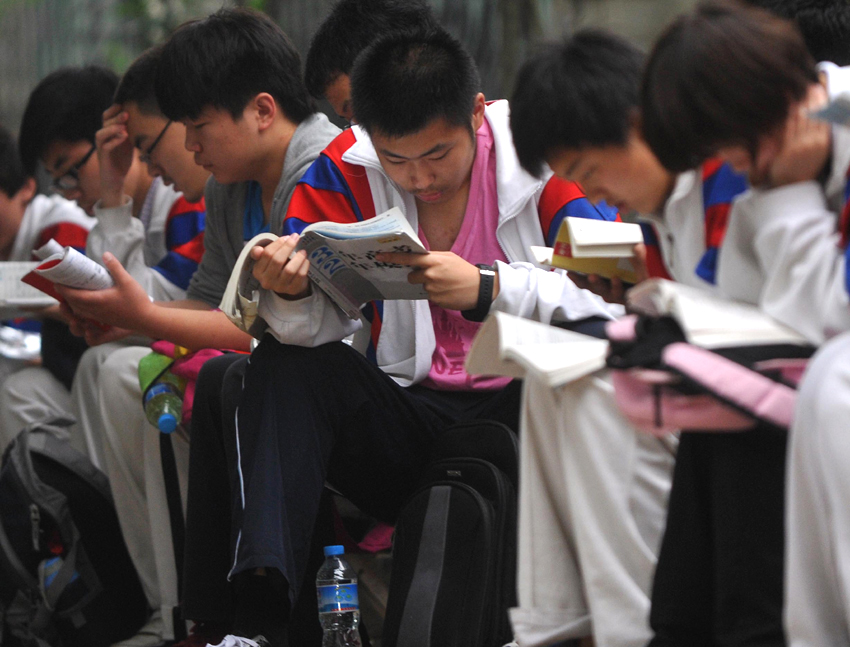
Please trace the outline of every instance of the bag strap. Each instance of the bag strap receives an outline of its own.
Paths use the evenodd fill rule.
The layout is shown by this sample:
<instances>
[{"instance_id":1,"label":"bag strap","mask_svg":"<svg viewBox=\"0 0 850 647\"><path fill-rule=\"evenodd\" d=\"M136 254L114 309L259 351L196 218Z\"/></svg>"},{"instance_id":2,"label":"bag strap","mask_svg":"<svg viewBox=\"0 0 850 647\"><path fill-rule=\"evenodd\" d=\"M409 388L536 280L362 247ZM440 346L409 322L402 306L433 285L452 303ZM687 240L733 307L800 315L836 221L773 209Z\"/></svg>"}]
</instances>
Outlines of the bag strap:
<instances>
[{"instance_id":1,"label":"bag strap","mask_svg":"<svg viewBox=\"0 0 850 647\"><path fill-rule=\"evenodd\" d=\"M662 362L668 367L729 405L780 430L788 430L793 420L796 392L793 388L764 376L753 370L710 351L685 343L677 342L666 347L662 353Z\"/></svg>"},{"instance_id":2,"label":"bag strap","mask_svg":"<svg viewBox=\"0 0 850 647\"><path fill-rule=\"evenodd\" d=\"M176 572L178 601L183 601L183 575L185 532L185 525L178 473L172 440L172 435L158 432L159 438L162 470L168 508ZM183 621L181 608L179 605L173 609L173 628L175 640L179 641L186 638L185 622Z\"/></svg>"}]
</instances>

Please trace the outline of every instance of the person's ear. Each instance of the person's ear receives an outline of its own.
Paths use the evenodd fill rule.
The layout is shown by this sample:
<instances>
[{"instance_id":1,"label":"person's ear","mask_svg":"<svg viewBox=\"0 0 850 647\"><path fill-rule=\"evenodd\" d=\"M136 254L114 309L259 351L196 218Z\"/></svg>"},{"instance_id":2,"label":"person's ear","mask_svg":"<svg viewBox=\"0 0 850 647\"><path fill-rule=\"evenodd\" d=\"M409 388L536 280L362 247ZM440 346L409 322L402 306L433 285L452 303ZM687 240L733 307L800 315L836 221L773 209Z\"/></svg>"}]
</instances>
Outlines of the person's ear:
<instances>
[{"instance_id":1,"label":"person's ear","mask_svg":"<svg viewBox=\"0 0 850 647\"><path fill-rule=\"evenodd\" d=\"M265 130L272 125L277 114L278 108L274 98L268 93L263 92L255 96L252 102L252 105L258 128L261 131Z\"/></svg>"},{"instance_id":2,"label":"person's ear","mask_svg":"<svg viewBox=\"0 0 850 647\"><path fill-rule=\"evenodd\" d=\"M13 197L13 200L20 203L25 206L35 197L37 190L37 181L32 177L28 177L25 181L23 185Z\"/></svg>"},{"instance_id":3,"label":"person's ear","mask_svg":"<svg viewBox=\"0 0 850 647\"><path fill-rule=\"evenodd\" d=\"M477 132L477 131L483 123L485 116L486 101L484 94L479 92L475 97L473 106L472 121L473 133Z\"/></svg>"}]
</instances>

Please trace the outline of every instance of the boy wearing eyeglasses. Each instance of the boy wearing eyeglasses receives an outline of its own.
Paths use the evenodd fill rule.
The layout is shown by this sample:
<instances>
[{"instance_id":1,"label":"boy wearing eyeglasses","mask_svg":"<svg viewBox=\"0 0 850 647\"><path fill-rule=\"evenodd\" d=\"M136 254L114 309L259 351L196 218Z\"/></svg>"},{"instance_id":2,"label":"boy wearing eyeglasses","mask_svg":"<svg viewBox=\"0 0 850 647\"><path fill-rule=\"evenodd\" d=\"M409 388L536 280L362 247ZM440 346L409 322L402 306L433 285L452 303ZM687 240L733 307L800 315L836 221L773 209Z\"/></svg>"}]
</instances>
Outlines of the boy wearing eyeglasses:
<instances>
[{"instance_id":1,"label":"boy wearing eyeglasses","mask_svg":"<svg viewBox=\"0 0 850 647\"><path fill-rule=\"evenodd\" d=\"M34 261L33 251L52 238L62 245L84 250L88 233L96 222L74 203L59 196L49 196L37 195L36 180L24 171L15 140L7 130L0 125L0 262ZM13 372L27 371L25 360L1 356L0 361L0 385ZM14 437L21 427L0 424L0 452ZM35 332L41 328L41 322L28 319L2 323L4 327L9 326ZM57 306L32 311L33 319L59 316Z\"/></svg>"}]
</instances>

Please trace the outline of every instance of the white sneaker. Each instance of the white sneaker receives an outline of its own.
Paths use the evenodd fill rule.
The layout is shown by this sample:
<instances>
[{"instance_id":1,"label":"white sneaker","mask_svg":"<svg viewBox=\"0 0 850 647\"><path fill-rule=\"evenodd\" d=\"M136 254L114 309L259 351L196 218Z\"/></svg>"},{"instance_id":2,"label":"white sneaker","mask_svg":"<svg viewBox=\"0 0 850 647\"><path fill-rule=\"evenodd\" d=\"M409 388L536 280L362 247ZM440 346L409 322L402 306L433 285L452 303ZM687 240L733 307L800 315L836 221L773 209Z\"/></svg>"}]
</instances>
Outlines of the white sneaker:
<instances>
[{"instance_id":1,"label":"white sneaker","mask_svg":"<svg viewBox=\"0 0 850 647\"><path fill-rule=\"evenodd\" d=\"M228 635L217 645L212 645L208 644L207 647L268 647L268 643L263 636L257 636L253 639L250 639L238 636Z\"/></svg>"},{"instance_id":2,"label":"white sneaker","mask_svg":"<svg viewBox=\"0 0 850 647\"><path fill-rule=\"evenodd\" d=\"M153 611L147 623L140 629L138 633L130 638L115 643L112 647L158 647L164 644L165 640L163 636L165 631L165 624L160 609Z\"/></svg>"}]
</instances>

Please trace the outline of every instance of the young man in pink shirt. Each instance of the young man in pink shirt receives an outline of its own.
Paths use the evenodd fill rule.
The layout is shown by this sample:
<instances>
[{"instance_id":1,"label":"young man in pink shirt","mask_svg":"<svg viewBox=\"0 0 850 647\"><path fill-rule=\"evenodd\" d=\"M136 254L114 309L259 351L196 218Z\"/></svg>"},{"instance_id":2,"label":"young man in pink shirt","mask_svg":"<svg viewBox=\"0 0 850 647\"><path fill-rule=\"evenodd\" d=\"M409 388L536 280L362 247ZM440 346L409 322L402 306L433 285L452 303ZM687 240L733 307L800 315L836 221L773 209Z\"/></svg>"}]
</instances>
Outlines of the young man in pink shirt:
<instances>
[{"instance_id":1,"label":"young man in pink shirt","mask_svg":"<svg viewBox=\"0 0 850 647\"><path fill-rule=\"evenodd\" d=\"M265 591L278 592L277 607L264 598L265 614L258 613L253 624L240 627L240 639L263 635L272 645L281 644L278 624L300 588L321 492L326 479L369 514L391 522L419 479L433 442L451 422L477 418L499 419L516 430L519 407L519 385L465 373L462 364L480 322L491 309L546 321L609 317L608 307L597 297L576 287L565 275L535 268L529 247L548 243L565 215L616 219L615 210L591 205L576 185L556 178L536 179L521 169L510 136L507 101L486 104L473 61L456 40L441 30L390 34L363 51L351 76L354 117L358 124L338 137L305 174L293 195L284 225L284 236L267 247L254 249L255 275L264 287L258 309L269 328L248 364L237 420L238 459L233 470L235 561L231 572L237 581L266 580ZM410 282L424 284L428 300L372 302L364 306L362 321L351 320L305 278L308 262L302 251L288 259L305 225L322 220L356 223L396 206L404 213L430 251L425 255L388 254L383 260L411 266ZM340 341L352 333L362 354Z\"/></svg>"}]
</instances>

